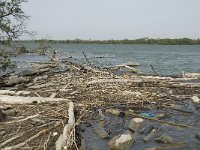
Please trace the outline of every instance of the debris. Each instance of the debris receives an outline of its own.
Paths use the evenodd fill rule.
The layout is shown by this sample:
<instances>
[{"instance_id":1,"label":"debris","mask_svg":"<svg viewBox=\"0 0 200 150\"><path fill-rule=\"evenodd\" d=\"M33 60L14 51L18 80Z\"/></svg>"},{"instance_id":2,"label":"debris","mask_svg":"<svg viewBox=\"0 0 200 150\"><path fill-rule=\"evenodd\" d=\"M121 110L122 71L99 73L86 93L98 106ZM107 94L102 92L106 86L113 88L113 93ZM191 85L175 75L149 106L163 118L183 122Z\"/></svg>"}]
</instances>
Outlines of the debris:
<instances>
[{"instance_id":1,"label":"debris","mask_svg":"<svg viewBox=\"0 0 200 150\"><path fill-rule=\"evenodd\" d=\"M151 117L149 118L153 117L156 117L156 115L151 113L141 113L142 116L147 117Z\"/></svg>"}]
</instances>

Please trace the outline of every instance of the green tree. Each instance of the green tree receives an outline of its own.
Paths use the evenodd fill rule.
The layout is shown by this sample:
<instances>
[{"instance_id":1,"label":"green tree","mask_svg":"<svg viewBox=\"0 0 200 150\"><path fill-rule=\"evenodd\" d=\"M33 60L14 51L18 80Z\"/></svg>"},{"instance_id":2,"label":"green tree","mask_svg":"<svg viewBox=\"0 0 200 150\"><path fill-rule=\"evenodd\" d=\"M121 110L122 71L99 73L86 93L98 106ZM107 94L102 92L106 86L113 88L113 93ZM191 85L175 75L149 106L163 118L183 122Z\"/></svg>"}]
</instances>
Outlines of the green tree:
<instances>
[{"instance_id":1,"label":"green tree","mask_svg":"<svg viewBox=\"0 0 200 150\"><path fill-rule=\"evenodd\" d=\"M24 12L22 9L22 3L27 2L26 0L0 0L0 41L6 43L4 42L9 43L13 40L18 38L19 37L23 34L27 32L25 29L26 26L25 23L28 18L28 17Z\"/></svg>"}]
</instances>

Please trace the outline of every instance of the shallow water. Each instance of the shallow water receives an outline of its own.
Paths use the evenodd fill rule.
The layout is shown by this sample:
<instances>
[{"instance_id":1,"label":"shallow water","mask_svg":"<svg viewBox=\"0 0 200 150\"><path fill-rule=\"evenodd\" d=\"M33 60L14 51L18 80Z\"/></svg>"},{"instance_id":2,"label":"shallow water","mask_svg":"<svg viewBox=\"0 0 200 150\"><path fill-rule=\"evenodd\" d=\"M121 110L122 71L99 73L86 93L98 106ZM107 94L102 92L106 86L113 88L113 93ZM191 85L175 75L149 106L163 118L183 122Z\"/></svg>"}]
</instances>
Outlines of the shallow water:
<instances>
[{"instance_id":1,"label":"shallow water","mask_svg":"<svg viewBox=\"0 0 200 150\"><path fill-rule=\"evenodd\" d=\"M200 72L200 45L177 45L173 46L167 45L141 45L119 44L61 44L55 43L57 44L48 44L53 48L59 51L61 58L67 58L69 55L81 62L85 61L82 51L86 53L91 62L101 67L108 67L119 64L130 62L137 62L141 64L140 69L145 74L151 74L153 73L149 65L153 65L156 71L164 75L176 75L181 74L181 70L188 72ZM46 56L32 55L24 54L26 55L21 55L11 59L18 62L43 61L49 60ZM25 46L29 49L33 49L37 48L40 44L29 43L25 43ZM94 59L94 57L106 57L104 58L98 58Z\"/></svg>"}]
</instances>

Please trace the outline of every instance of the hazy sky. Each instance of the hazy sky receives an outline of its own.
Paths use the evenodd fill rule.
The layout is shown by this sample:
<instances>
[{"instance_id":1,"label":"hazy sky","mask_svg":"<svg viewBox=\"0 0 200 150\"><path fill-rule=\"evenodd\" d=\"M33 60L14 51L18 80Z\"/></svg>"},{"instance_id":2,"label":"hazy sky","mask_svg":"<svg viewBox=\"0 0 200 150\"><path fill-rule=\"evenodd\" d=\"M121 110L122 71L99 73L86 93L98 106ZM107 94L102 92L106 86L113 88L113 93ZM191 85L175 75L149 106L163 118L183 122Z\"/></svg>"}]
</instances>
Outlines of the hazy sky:
<instances>
[{"instance_id":1,"label":"hazy sky","mask_svg":"<svg viewBox=\"0 0 200 150\"><path fill-rule=\"evenodd\" d=\"M28 30L35 31L38 33L37 38L64 39L73 39L77 38L84 39L122 39L126 38L131 39L146 37L157 38L178 38L183 37L196 38L200 38L200 0L30 0L24 4L24 9L27 15L31 16L28 22Z\"/></svg>"}]
</instances>

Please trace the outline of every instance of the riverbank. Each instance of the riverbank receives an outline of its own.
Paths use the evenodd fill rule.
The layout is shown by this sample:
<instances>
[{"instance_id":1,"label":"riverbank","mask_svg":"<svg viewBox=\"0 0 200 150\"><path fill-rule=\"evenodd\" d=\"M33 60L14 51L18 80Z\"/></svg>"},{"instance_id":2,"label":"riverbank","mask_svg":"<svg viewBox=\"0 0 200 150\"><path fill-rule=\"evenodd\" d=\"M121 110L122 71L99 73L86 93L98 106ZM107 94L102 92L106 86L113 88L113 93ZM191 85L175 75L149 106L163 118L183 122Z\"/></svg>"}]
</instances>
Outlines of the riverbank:
<instances>
[{"instance_id":1,"label":"riverbank","mask_svg":"<svg viewBox=\"0 0 200 150\"><path fill-rule=\"evenodd\" d=\"M3 148L17 147L20 149L24 148L29 149L55 149L55 144L68 121L68 106L69 102L73 102L75 107L76 133L71 138L72 141L70 149L77 149L76 147L83 149L90 149L94 150L114 148L123 149L148 149L150 148L159 149L163 147L170 149L176 148L177 149L198 149L200 132L199 110L200 84L198 75L179 78L133 75L129 74L119 75L115 75L108 71L74 63L70 61L65 61L66 66L62 69L55 64L39 64L30 72L24 72L17 76L10 76L3 78L0 83L0 100L2 113L0 125L0 136L1 134L0 147ZM134 118L139 118L143 122L138 126L137 120L135 123Z\"/></svg>"}]
</instances>

